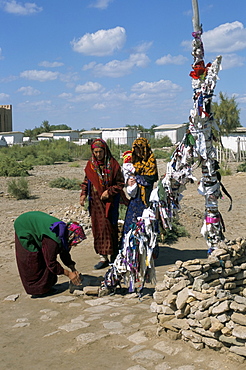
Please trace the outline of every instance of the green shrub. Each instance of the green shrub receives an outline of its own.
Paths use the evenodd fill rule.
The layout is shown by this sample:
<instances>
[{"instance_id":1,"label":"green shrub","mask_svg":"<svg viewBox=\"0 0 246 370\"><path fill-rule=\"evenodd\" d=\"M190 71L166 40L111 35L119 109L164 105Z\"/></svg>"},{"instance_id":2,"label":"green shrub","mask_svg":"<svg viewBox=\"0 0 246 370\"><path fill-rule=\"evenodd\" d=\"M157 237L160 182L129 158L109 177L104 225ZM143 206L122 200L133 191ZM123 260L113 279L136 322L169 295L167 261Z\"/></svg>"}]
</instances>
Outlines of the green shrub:
<instances>
[{"instance_id":1,"label":"green shrub","mask_svg":"<svg viewBox=\"0 0 246 370\"><path fill-rule=\"evenodd\" d=\"M17 200L24 199L29 199L30 197L30 193L28 183L28 181L23 177L20 178L15 180L15 179L10 180L8 183L8 193L12 196L16 198Z\"/></svg>"},{"instance_id":2,"label":"green shrub","mask_svg":"<svg viewBox=\"0 0 246 370\"><path fill-rule=\"evenodd\" d=\"M229 168L227 163L223 162L220 165L220 169L218 170L221 176L225 176L233 174L232 173L231 169Z\"/></svg>"},{"instance_id":3,"label":"green shrub","mask_svg":"<svg viewBox=\"0 0 246 370\"><path fill-rule=\"evenodd\" d=\"M32 165L23 163L22 162L18 162L14 159L9 157L6 155L2 156L1 155L0 164L0 176L12 177L27 176L29 175L27 171L33 169Z\"/></svg>"},{"instance_id":4,"label":"green shrub","mask_svg":"<svg viewBox=\"0 0 246 370\"><path fill-rule=\"evenodd\" d=\"M246 162L245 162L241 164L237 167L237 172L246 172Z\"/></svg>"},{"instance_id":5,"label":"green shrub","mask_svg":"<svg viewBox=\"0 0 246 370\"><path fill-rule=\"evenodd\" d=\"M70 164L70 168L71 167L77 168L80 167L80 164L76 162L74 162Z\"/></svg>"},{"instance_id":6,"label":"green shrub","mask_svg":"<svg viewBox=\"0 0 246 370\"><path fill-rule=\"evenodd\" d=\"M159 139L151 138L150 141L149 140L152 149L155 148L171 147L173 145L171 140L167 135Z\"/></svg>"},{"instance_id":7,"label":"green shrub","mask_svg":"<svg viewBox=\"0 0 246 370\"><path fill-rule=\"evenodd\" d=\"M172 228L171 230L167 229L163 230L160 226L160 233L164 235L164 241L167 243L172 243L178 240L179 237L189 237L189 234L183 225L180 224L177 219L174 218L172 224Z\"/></svg>"},{"instance_id":8,"label":"green shrub","mask_svg":"<svg viewBox=\"0 0 246 370\"><path fill-rule=\"evenodd\" d=\"M80 190L80 185L81 181L77 179L73 179L61 177L58 178L53 180L49 182L49 186L53 188L58 188L72 190Z\"/></svg>"},{"instance_id":9,"label":"green shrub","mask_svg":"<svg viewBox=\"0 0 246 370\"><path fill-rule=\"evenodd\" d=\"M157 149L153 151L154 155L156 159L163 159L170 160L170 158L172 154L172 152L166 151L159 149Z\"/></svg>"}]
</instances>

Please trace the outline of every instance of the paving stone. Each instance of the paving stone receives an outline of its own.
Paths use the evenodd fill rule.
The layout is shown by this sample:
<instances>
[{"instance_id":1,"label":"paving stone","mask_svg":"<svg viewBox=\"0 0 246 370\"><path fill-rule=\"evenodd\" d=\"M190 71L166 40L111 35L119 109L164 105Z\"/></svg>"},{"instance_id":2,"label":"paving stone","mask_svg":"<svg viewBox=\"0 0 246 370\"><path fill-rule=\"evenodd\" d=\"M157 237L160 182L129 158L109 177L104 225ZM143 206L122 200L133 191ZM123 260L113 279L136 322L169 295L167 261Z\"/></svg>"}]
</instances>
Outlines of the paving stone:
<instances>
[{"instance_id":1,"label":"paving stone","mask_svg":"<svg viewBox=\"0 0 246 370\"><path fill-rule=\"evenodd\" d=\"M14 294L10 295L5 298L4 297L4 301L15 301L19 298L20 294Z\"/></svg>"},{"instance_id":2,"label":"paving stone","mask_svg":"<svg viewBox=\"0 0 246 370\"><path fill-rule=\"evenodd\" d=\"M105 329L110 330L120 330L124 328L124 327L121 322L114 321L111 321L107 322L103 322L103 325Z\"/></svg>"},{"instance_id":3,"label":"paving stone","mask_svg":"<svg viewBox=\"0 0 246 370\"><path fill-rule=\"evenodd\" d=\"M171 346L166 343L167 342L162 341L160 342L158 342L155 346L154 344L153 348L165 353L171 356L177 355L178 353L182 351L182 349L177 347L176 345Z\"/></svg>"},{"instance_id":4,"label":"paving stone","mask_svg":"<svg viewBox=\"0 0 246 370\"><path fill-rule=\"evenodd\" d=\"M122 320L122 323L128 324L129 323L137 316L134 314L128 314L130 315L126 315Z\"/></svg>"},{"instance_id":5,"label":"paving stone","mask_svg":"<svg viewBox=\"0 0 246 370\"><path fill-rule=\"evenodd\" d=\"M83 321L85 317L85 315L79 315L79 316L73 319L71 319L71 323L74 323Z\"/></svg>"},{"instance_id":6,"label":"paving stone","mask_svg":"<svg viewBox=\"0 0 246 370\"><path fill-rule=\"evenodd\" d=\"M163 355L159 353L149 349L147 349L138 352L132 356L132 360L140 361L144 361L144 362L148 361L152 363L154 361L162 360L163 359Z\"/></svg>"},{"instance_id":7,"label":"paving stone","mask_svg":"<svg viewBox=\"0 0 246 370\"><path fill-rule=\"evenodd\" d=\"M73 322L72 324L72 322L58 327L58 329L68 331L66 332L70 332L87 327L91 325L85 322L79 321L81 322Z\"/></svg>"},{"instance_id":8,"label":"paving stone","mask_svg":"<svg viewBox=\"0 0 246 370\"><path fill-rule=\"evenodd\" d=\"M59 303L67 303L75 300L76 298L77 297L69 296L60 296L56 297L49 299L50 302Z\"/></svg>"},{"instance_id":9,"label":"paving stone","mask_svg":"<svg viewBox=\"0 0 246 370\"><path fill-rule=\"evenodd\" d=\"M100 305L96 306L95 306L88 308L84 309L84 312L93 313L102 313L109 310L112 307L105 305L106 306Z\"/></svg>"},{"instance_id":10,"label":"paving stone","mask_svg":"<svg viewBox=\"0 0 246 370\"><path fill-rule=\"evenodd\" d=\"M90 300L85 300L85 303L89 304L91 306L96 306L109 303L111 302L112 303L108 297L101 297L103 298L99 298Z\"/></svg>"},{"instance_id":11,"label":"paving stone","mask_svg":"<svg viewBox=\"0 0 246 370\"><path fill-rule=\"evenodd\" d=\"M28 322L18 322L20 323L17 323L11 327L15 328L22 328L30 326L30 323Z\"/></svg>"},{"instance_id":12,"label":"paving stone","mask_svg":"<svg viewBox=\"0 0 246 370\"><path fill-rule=\"evenodd\" d=\"M81 334L76 337L77 342L79 342L79 344L84 345L94 342L103 338L107 336L109 334L103 333L95 333L91 332L93 333L85 333Z\"/></svg>"},{"instance_id":13,"label":"paving stone","mask_svg":"<svg viewBox=\"0 0 246 370\"><path fill-rule=\"evenodd\" d=\"M136 345L132 347L128 350L128 352L133 353L137 352L147 347L144 345Z\"/></svg>"},{"instance_id":14,"label":"paving stone","mask_svg":"<svg viewBox=\"0 0 246 370\"><path fill-rule=\"evenodd\" d=\"M142 365L136 365L134 366L133 366L129 368L125 369L128 370L146 370L146 368L141 366Z\"/></svg>"},{"instance_id":15,"label":"paving stone","mask_svg":"<svg viewBox=\"0 0 246 370\"><path fill-rule=\"evenodd\" d=\"M142 343L148 340L149 339L145 336L145 332L143 331L139 331L135 333L128 337L126 338L130 341L136 344Z\"/></svg>"}]
</instances>

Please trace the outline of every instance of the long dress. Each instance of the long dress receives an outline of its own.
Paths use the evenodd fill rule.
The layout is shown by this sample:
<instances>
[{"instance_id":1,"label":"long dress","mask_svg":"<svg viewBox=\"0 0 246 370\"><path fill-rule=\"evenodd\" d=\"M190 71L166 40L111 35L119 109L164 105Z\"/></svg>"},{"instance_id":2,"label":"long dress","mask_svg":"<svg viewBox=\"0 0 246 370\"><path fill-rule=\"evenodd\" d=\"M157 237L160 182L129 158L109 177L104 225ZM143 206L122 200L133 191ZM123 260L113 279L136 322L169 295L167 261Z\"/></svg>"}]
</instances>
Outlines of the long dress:
<instances>
[{"instance_id":1,"label":"long dress","mask_svg":"<svg viewBox=\"0 0 246 370\"><path fill-rule=\"evenodd\" d=\"M111 161L113 172L110 183L106 187L102 188L97 179L97 175L91 168L91 163L89 160L85 170L86 175L81 185L81 195L88 195L89 201L89 208L92 226L92 231L94 239L94 248L97 254L115 256L118 252L118 214L120 197L124 184L124 178L122 174L121 169L117 161L113 158L109 161ZM108 190L109 198L106 202L100 199L101 195L104 190Z\"/></svg>"},{"instance_id":2,"label":"long dress","mask_svg":"<svg viewBox=\"0 0 246 370\"><path fill-rule=\"evenodd\" d=\"M76 264L72 261L70 253L63 248L61 241L49 228L53 223L61 221L60 220L43 212L34 211L22 214L14 222L15 234L16 261L22 283L27 293L33 295L41 295L47 293L57 281L57 275L61 275L64 273L64 269L57 260L58 254L65 266L71 266Z\"/></svg>"}]
</instances>

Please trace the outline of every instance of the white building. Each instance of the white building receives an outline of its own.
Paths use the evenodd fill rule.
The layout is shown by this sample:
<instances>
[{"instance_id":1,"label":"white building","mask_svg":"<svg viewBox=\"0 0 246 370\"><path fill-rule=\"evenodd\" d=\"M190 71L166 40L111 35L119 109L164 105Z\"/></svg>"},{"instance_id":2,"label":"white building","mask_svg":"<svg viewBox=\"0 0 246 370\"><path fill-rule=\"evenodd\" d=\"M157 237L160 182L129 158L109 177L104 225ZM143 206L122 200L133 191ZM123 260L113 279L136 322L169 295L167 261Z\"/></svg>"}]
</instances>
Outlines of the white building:
<instances>
[{"instance_id":1,"label":"white building","mask_svg":"<svg viewBox=\"0 0 246 370\"><path fill-rule=\"evenodd\" d=\"M118 128L102 128L102 139L106 141L110 139L114 141L116 145L121 145L126 144L131 147L132 147L133 142L137 137L137 129L135 128L125 127L122 127Z\"/></svg>"},{"instance_id":2,"label":"white building","mask_svg":"<svg viewBox=\"0 0 246 370\"><path fill-rule=\"evenodd\" d=\"M37 135L38 141L45 140L50 140L54 139L55 140L64 139L69 142L72 141L78 141L79 139L79 131L75 130L53 130L53 131L41 133L42 134Z\"/></svg>"},{"instance_id":3,"label":"white building","mask_svg":"<svg viewBox=\"0 0 246 370\"><path fill-rule=\"evenodd\" d=\"M238 153L241 149L241 151L246 151L246 127L237 127L234 131L228 134L228 136L223 136L221 137L221 141L224 147L224 148L232 150L234 153Z\"/></svg>"},{"instance_id":4,"label":"white building","mask_svg":"<svg viewBox=\"0 0 246 370\"><path fill-rule=\"evenodd\" d=\"M186 124L164 124L160 126L154 128L155 135L155 139L160 139L164 137L164 136L168 136L172 142L172 144L175 144L181 141L183 138L186 131Z\"/></svg>"},{"instance_id":5,"label":"white building","mask_svg":"<svg viewBox=\"0 0 246 370\"><path fill-rule=\"evenodd\" d=\"M0 135L6 140L7 144L11 146L11 145L18 144L22 144L23 140L24 133L17 131L11 131L7 132L0 132Z\"/></svg>"},{"instance_id":6,"label":"white building","mask_svg":"<svg viewBox=\"0 0 246 370\"><path fill-rule=\"evenodd\" d=\"M90 144L92 140L93 140L97 138L102 138L102 131L100 130L93 130L89 131L81 131L79 135L80 135L79 144L80 145L86 144Z\"/></svg>"}]
</instances>

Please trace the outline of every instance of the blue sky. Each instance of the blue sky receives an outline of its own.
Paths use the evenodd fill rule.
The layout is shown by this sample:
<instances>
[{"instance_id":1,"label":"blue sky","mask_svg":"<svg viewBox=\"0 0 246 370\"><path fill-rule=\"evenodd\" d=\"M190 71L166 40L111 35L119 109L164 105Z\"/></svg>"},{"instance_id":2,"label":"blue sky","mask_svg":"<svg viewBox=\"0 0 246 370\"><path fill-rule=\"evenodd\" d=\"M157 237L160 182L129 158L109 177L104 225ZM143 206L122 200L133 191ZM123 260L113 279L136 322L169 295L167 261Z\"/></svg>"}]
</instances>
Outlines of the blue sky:
<instances>
[{"instance_id":1,"label":"blue sky","mask_svg":"<svg viewBox=\"0 0 246 370\"><path fill-rule=\"evenodd\" d=\"M64 123L74 129L109 128L130 125L141 125L147 128L156 125L187 122L190 110L193 104L190 73L193 60L191 55L192 27L192 0L38 0L31 2L0 0L0 104L13 104L13 130L19 131L40 126L45 119L55 125ZM199 0L200 21L203 26L203 38L205 53L205 63L213 61L217 55L222 55L222 66L215 91L216 96L221 91L229 97L235 96L240 110L240 123L246 127L246 0L229 0Z\"/></svg>"}]
</instances>

